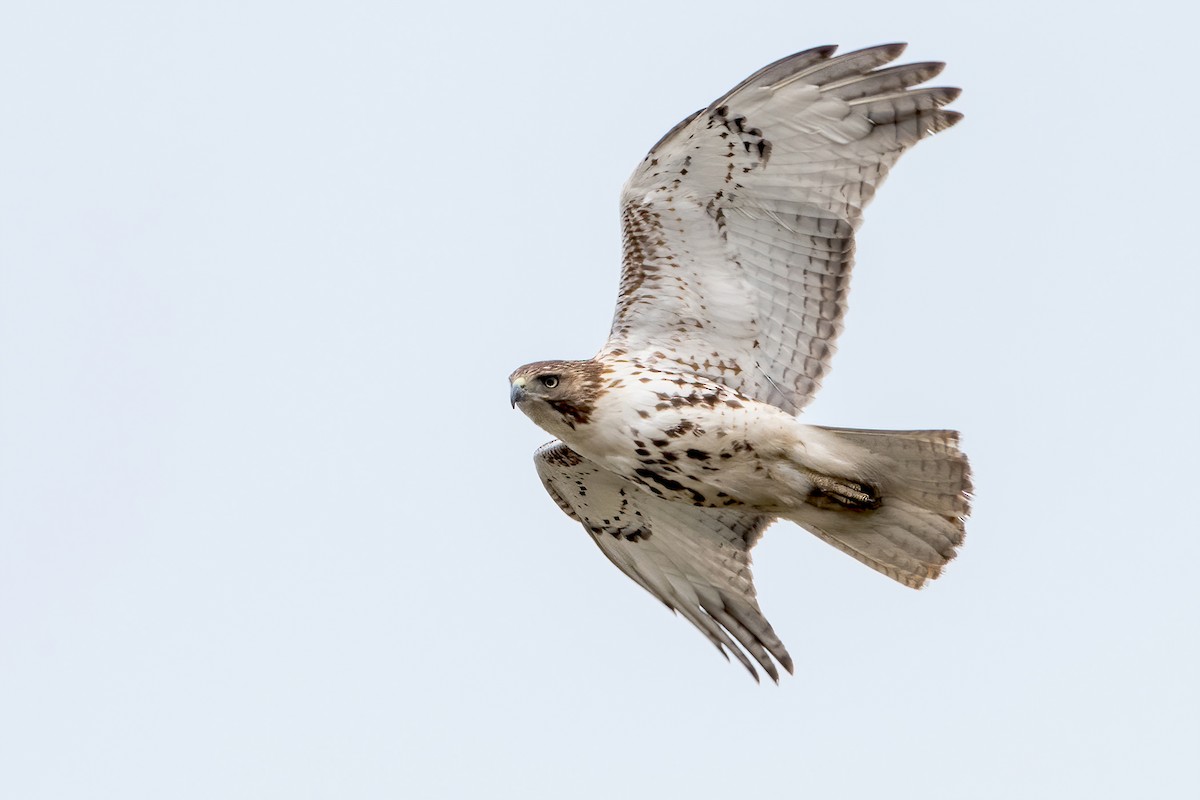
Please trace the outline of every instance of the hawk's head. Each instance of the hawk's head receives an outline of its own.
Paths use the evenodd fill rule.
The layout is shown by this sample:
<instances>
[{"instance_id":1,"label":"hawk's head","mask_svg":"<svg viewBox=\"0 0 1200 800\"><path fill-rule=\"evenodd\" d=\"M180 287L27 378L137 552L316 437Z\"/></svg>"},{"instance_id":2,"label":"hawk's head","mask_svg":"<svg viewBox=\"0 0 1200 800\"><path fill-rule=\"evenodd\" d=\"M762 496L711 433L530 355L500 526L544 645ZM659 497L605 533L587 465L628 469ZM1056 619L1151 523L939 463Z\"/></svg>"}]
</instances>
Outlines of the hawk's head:
<instances>
[{"instance_id":1,"label":"hawk's head","mask_svg":"<svg viewBox=\"0 0 1200 800\"><path fill-rule=\"evenodd\" d=\"M546 361L527 364L514 371L510 377L510 398L513 406L518 407L538 425L556 436L562 437L564 430L574 430L577 426L588 422L600 393L603 367L593 360L581 361Z\"/></svg>"}]
</instances>

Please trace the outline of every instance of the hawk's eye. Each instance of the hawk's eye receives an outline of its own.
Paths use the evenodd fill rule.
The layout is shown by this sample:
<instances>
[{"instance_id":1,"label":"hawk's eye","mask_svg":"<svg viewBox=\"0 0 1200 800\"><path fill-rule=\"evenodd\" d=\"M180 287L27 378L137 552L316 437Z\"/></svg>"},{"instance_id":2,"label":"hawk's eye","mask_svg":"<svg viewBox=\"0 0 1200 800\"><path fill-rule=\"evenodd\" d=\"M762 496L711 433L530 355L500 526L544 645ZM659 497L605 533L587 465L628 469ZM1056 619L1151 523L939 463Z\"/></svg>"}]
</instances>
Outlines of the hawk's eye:
<instances>
[{"instance_id":1,"label":"hawk's eye","mask_svg":"<svg viewBox=\"0 0 1200 800\"><path fill-rule=\"evenodd\" d=\"M545 375L539 377L539 381L547 388L552 389L558 386L559 382L559 377L555 375Z\"/></svg>"}]
</instances>

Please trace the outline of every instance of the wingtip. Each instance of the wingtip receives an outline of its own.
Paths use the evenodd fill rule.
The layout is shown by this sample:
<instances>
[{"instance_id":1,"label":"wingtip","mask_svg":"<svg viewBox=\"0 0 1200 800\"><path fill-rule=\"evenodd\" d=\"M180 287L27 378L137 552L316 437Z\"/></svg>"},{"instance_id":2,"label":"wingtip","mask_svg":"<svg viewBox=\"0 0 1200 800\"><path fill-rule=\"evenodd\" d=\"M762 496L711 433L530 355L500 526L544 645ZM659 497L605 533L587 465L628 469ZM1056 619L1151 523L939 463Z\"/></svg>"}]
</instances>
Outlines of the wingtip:
<instances>
[{"instance_id":1,"label":"wingtip","mask_svg":"<svg viewBox=\"0 0 1200 800\"><path fill-rule=\"evenodd\" d=\"M727 646L715 641L713 642L727 663L732 661L730 651L733 650L733 654L741 665L747 670L756 683L761 683L760 677L754 666L741 650L731 643Z\"/></svg>"},{"instance_id":2,"label":"wingtip","mask_svg":"<svg viewBox=\"0 0 1200 800\"><path fill-rule=\"evenodd\" d=\"M962 93L961 87L937 87L937 100L940 105L945 105L958 99Z\"/></svg>"},{"instance_id":3,"label":"wingtip","mask_svg":"<svg viewBox=\"0 0 1200 800\"><path fill-rule=\"evenodd\" d=\"M879 54L878 64L886 64L898 58L904 53L908 46L907 42L892 42L863 48L844 54L843 57L849 57L861 54Z\"/></svg>"},{"instance_id":4,"label":"wingtip","mask_svg":"<svg viewBox=\"0 0 1200 800\"><path fill-rule=\"evenodd\" d=\"M768 661L764 665L764 667L767 671L774 684L778 686L780 683L781 677L778 669L776 669L774 664ZM789 674L793 674L790 660L786 663L782 660L778 663L785 668Z\"/></svg>"},{"instance_id":5,"label":"wingtip","mask_svg":"<svg viewBox=\"0 0 1200 800\"><path fill-rule=\"evenodd\" d=\"M961 121L965 115L961 112L950 110L941 110L935 119L935 124L931 132L936 133L952 127Z\"/></svg>"}]
</instances>

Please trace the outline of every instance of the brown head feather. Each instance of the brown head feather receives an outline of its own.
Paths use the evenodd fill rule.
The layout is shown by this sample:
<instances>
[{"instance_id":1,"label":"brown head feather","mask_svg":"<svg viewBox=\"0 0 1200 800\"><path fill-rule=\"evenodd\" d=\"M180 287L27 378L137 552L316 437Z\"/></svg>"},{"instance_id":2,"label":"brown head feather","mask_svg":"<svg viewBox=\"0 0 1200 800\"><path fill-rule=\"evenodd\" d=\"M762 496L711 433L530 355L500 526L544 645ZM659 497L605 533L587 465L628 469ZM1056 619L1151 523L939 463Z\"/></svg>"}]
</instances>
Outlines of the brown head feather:
<instances>
[{"instance_id":1,"label":"brown head feather","mask_svg":"<svg viewBox=\"0 0 1200 800\"><path fill-rule=\"evenodd\" d=\"M510 375L510 384L516 384L520 381L526 392L526 402L543 402L560 415L564 423L573 429L580 424L586 424L591 418L596 402L603 390L603 377L608 368L593 360L575 361L563 361L552 360L531 363L520 367ZM544 385L541 380L548 377L557 378L557 384L552 387ZM526 413L538 421L536 416L527 409Z\"/></svg>"}]
</instances>

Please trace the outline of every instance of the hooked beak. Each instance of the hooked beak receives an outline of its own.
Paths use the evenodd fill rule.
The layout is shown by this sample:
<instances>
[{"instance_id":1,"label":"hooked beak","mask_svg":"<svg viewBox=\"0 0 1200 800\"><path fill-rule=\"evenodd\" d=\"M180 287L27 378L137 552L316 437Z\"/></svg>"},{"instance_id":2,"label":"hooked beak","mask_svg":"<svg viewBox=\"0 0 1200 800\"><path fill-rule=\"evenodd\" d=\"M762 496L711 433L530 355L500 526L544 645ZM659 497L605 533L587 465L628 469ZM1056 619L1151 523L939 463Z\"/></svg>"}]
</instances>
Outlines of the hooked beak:
<instances>
[{"instance_id":1,"label":"hooked beak","mask_svg":"<svg viewBox=\"0 0 1200 800\"><path fill-rule=\"evenodd\" d=\"M510 396L510 401L513 408L520 402L525 399L524 382L523 380L519 380L511 385Z\"/></svg>"}]
</instances>

